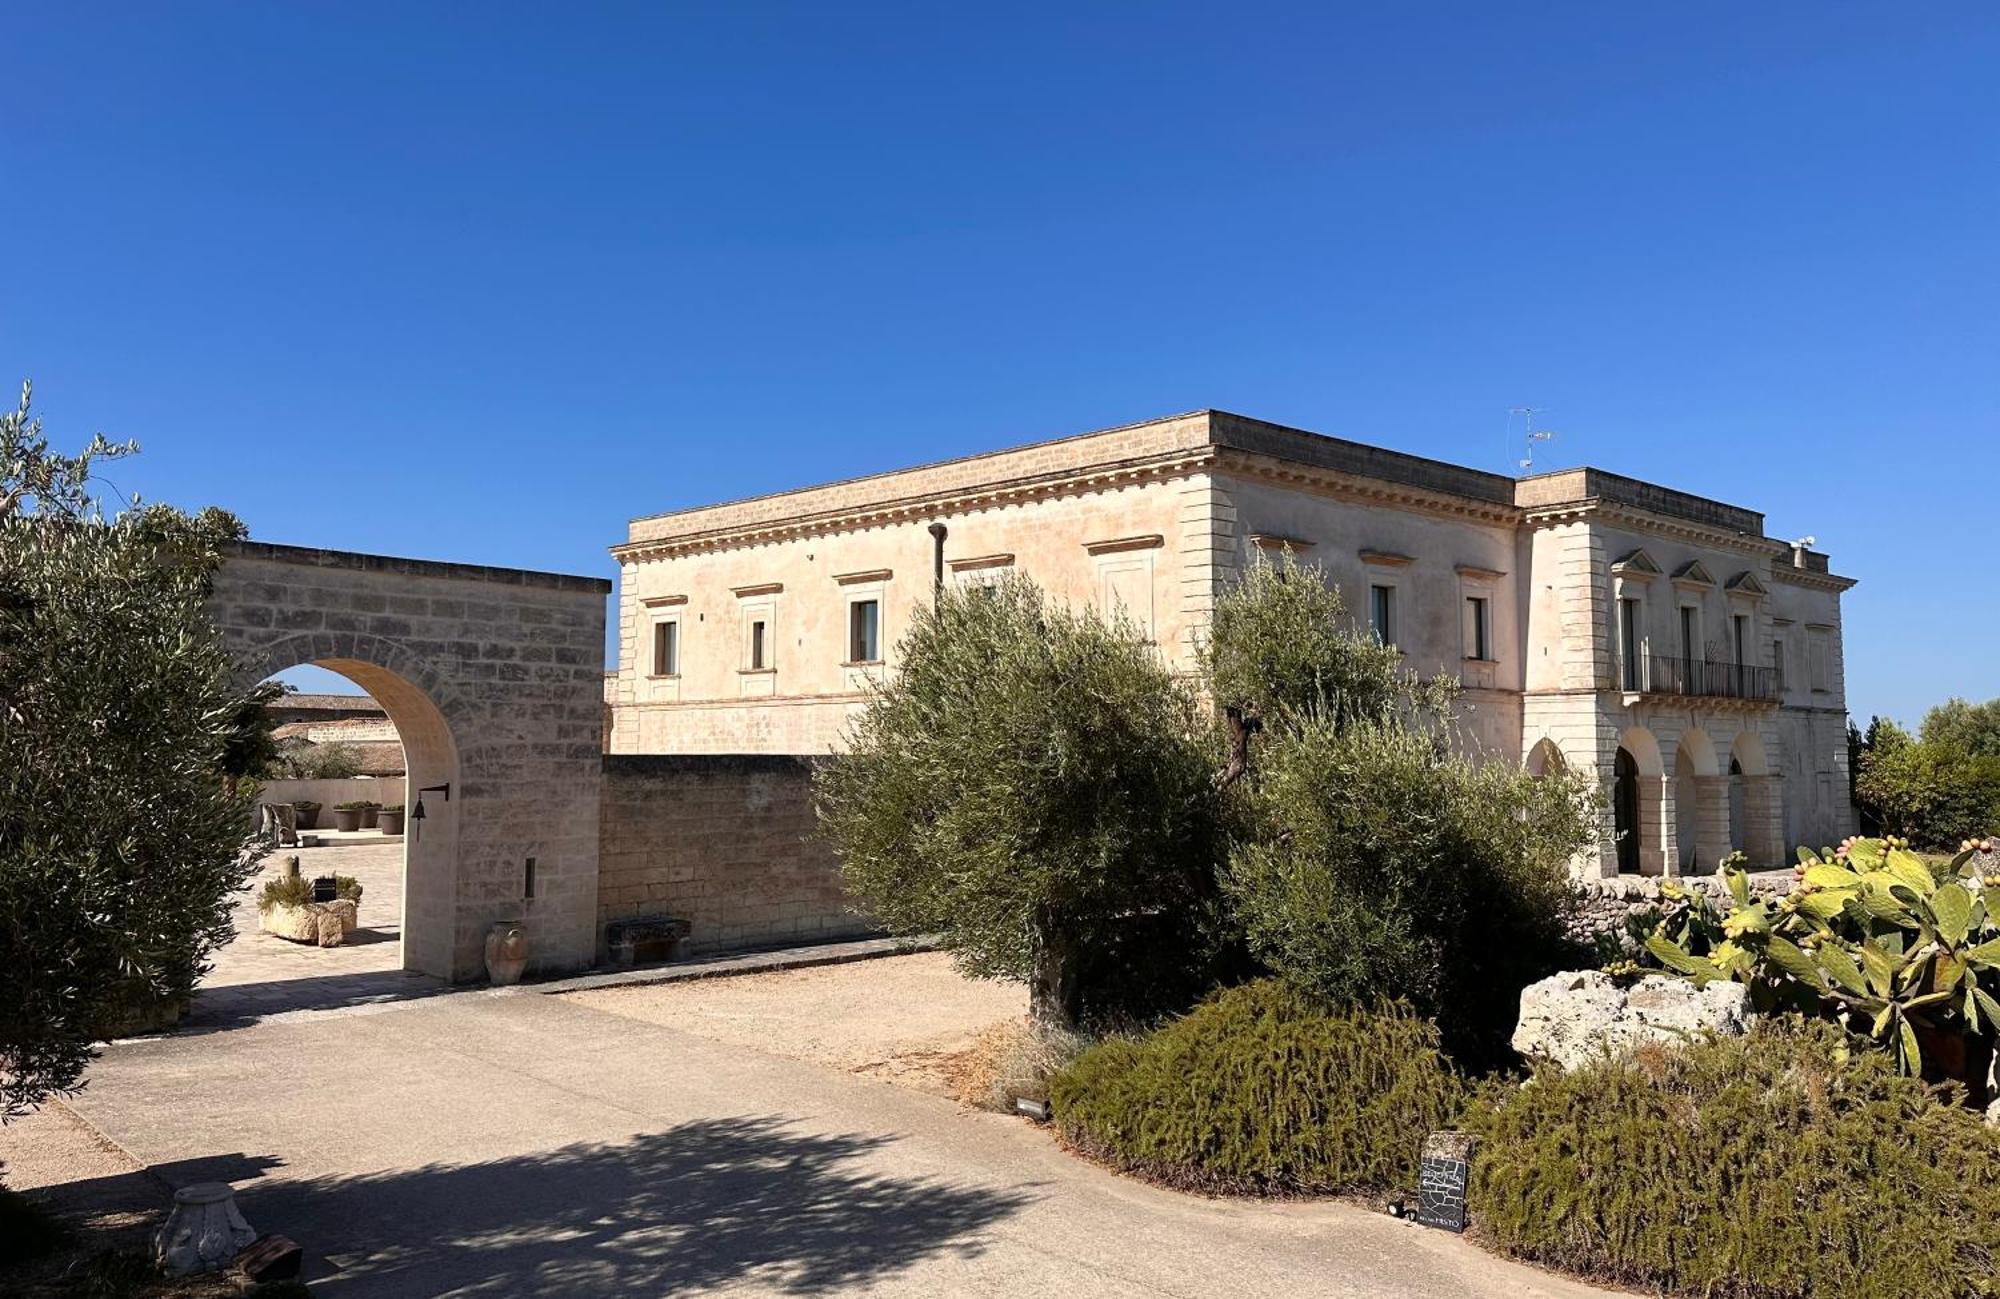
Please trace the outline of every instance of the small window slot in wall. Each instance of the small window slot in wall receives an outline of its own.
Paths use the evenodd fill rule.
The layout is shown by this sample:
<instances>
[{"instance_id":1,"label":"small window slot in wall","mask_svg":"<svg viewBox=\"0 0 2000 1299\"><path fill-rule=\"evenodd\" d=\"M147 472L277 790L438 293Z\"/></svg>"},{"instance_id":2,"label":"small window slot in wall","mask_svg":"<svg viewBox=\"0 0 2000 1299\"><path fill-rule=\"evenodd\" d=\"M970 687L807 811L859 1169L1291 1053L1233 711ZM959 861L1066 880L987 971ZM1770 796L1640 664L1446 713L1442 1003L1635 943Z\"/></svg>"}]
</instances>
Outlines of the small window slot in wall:
<instances>
[{"instance_id":1,"label":"small window slot in wall","mask_svg":"<svg viewBox=\"0 0 2000 1299\"><path fill-rule=\"evenodd\" d=\"M881 661L880 636L880 601L875 599L854 600L849 606L849 663L876 663Z\"/></svg>"},{"instance_id":2,"label":"small window slot in wall","mask_svg":"<svg viewBox=\"0 0 2000 1299\"><path fill-rule=\"evenodd\" d=\"M762 618L752 620L750 625L749 644L749 668L753 671L763 671L769 666L768 623Z\"/></svg>"}]
</instances>

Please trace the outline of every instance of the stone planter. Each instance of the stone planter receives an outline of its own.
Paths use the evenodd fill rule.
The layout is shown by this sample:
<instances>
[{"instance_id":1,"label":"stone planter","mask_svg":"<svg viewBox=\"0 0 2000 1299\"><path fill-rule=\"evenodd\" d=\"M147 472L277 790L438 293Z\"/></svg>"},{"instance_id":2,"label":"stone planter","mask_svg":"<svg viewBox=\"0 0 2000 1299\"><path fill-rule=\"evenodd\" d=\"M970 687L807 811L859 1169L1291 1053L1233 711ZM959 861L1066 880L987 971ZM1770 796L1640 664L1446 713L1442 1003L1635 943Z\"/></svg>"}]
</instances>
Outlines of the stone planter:
<instances>
[{"instance_id":1,"label":"stone planter","mask_svg":"<svg viewBox=\"0 0 2000 1299\"><path fill-rule=\"evenodd\" d=\"M382 808L380 804L369 802L360 811L359 829L377 829Z\"/></svg>"},{"instance_id":2,"label":"stone planter","mask_svg":"<svg viewBox=\"0 0 2000 1299\"><path fill-rule=\"evenodd\" d=\"M335 808L333 814L333 827L336 831L351 832L360 829L363 813L359 808Z\"/></svg>"},{"instance_id":3,"label":"stone planter","mask_svg":"<svg viewBox=\"0 0 2000 1299\"><path fill-rule=\"evenodd\" d=\"M519 922L503 921L490 926L484 945L484 959L490 982L495 986L508 986L518 983L524 972L529 956L529 940L525 925Z\"/></svg>"},{"instance_id":4,"label":"stone planter","mask_svg":"<svg viewBox=\"0 0 2000 1299\"><path fill-rule=\"evenodd\" d=\"M403 835L405 826L405 811L401 806L392 808L382 808L378 814L378 828L383 835Z\"/></svg>"},{"instance_id":5,"label":"stone planter","mask_svg":"<svg viewBox=\"0 0 2000 1299\"><path fill-rule=\"evenodd\" d=\"M301 801L292 803L296 818L296 829L303 831L317 829L318 817L323 806L318 802Z\"/></svg>"},{"instance_id":6,"label":"stone planter","mask_svg":"<svg viewBox=\"0 0 2000 1299\"><path fill-rule=\"evenodd\" d=\"M232 1188L227 1183L200 1183L176 1190L172 1210L155 1238L155 1258L167 1275L177 1277L192 1273L219 1271L227 1267L239 1251L251 1244L257 1237L235 1205Z\"/></svg>"},{"instance_id":7,"label":"stone planter","mask_svg":"<svg viewBox=\"0 0 2000 1299\"><path fill-rule=\"evenodd\" d=\"M342 945L358 929L358 906L345 898L326 903L312 902L297 906L275 905L260 910L260 929L291 941L333 947Z\"/></svg>"}]
</instances>

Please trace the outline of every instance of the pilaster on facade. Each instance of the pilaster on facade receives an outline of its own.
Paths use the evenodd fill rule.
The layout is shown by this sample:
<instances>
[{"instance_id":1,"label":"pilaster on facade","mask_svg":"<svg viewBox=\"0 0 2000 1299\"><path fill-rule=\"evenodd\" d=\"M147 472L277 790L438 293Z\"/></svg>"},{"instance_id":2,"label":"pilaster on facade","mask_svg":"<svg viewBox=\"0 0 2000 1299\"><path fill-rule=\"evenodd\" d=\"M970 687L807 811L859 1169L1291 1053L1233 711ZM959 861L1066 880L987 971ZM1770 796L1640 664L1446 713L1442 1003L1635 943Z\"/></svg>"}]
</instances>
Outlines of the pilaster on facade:
<instances>
[{"instance_id":1,"label":"pilaster on facade","mask_svg":"<svg viewBox=\"0 0 2000 1299\"><path fill-rule=\"evenodd\" d=\"M1217 597L1240 576L1237 547L1238 514L1225 483L1209 472L1189 474L1180 484L1179 533L1180 600L1186 639L1181 647L1185 666L1193 666L1209 634Z\"/></svg>"}]
</instances>

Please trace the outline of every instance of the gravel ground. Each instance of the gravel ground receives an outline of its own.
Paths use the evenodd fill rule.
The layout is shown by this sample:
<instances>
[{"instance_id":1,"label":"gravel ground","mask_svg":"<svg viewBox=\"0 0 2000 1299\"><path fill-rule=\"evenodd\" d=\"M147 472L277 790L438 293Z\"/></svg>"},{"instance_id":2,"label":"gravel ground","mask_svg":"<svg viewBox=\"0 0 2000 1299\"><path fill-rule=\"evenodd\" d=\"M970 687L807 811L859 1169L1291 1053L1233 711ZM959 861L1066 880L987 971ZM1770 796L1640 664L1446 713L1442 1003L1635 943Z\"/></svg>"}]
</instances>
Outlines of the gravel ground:
<instances>
[{"instance_id":1,"label":"gravel ground","mask_svg":"<svg viewBox=\"0 0 2000 1299\"><path fill-rule=\"evenodd\" d=\"M950 1094L946 1068L951 1057L966 1050L983 1031L1026 1012L1026 991L1018 985L970 980L957 974L945 953L920 953L817 968L567 994L569 998L597 1010L691 1032L713 1040L798 1059L939 1094Z\"/></svg>"}]
</instances>

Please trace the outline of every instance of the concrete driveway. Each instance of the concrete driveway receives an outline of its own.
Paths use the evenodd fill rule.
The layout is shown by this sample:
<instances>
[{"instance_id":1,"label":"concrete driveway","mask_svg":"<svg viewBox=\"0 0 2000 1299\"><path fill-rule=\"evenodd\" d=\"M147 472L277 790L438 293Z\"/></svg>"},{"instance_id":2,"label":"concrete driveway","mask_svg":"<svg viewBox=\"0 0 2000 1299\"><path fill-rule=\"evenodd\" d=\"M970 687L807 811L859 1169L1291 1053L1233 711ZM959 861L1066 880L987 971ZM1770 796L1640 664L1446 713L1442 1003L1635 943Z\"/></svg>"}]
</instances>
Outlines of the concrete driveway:
<instances>
[{"instance_id":1,"label":"concrete driveway","mask_svg":"<svg viewBox=\"0 0 2000 1299\"><path fill-rule=\"evenodd\" d=\"M633 1296L696 1294L1066 1295L1597 1296L1608 1293L1491 1258L1457 1239L1342 1205L1203 1201L1114 1177L1060 1153L1044 1130L911 1090L596 1010L575 1000L517 991L462 993L354 1011L289 1016L233 1030L112 1045L73 1109L171 1182L230 1179L253 1226L290 1235L307 1247L315 1292L331 1299L428 1295Z\"/></svg>"}]
</instances>

